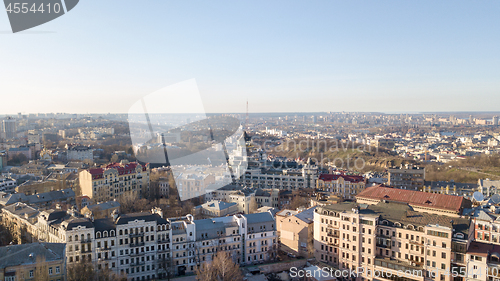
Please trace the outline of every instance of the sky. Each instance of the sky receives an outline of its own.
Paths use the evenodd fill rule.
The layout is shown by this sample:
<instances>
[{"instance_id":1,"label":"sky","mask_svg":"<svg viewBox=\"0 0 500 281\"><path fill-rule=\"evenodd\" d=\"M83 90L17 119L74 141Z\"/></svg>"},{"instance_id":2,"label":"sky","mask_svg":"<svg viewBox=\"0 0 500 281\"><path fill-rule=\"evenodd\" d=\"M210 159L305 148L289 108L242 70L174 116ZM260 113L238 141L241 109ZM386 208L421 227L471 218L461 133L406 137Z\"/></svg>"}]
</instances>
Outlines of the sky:
<instances>
[{"instance_id":1,"label":"sky","mask_svg":"<svg viewBox=\"0 0 500 281\"><path fill-rule=\"evenodd\" d=\"M313 112L336 111L404 112L441 111L500 111L500 1L337 1L331 0L319 1L239 1L183 1L151 0L147 1L83 0L65 16L21 33L12 34L6 12L0 12L0 114L48 112L101 113L126 113L132 105L149 94L179 82L195 79L206 112L245 112L247 99L250 112Z\"/></svg>"}]
</instances>

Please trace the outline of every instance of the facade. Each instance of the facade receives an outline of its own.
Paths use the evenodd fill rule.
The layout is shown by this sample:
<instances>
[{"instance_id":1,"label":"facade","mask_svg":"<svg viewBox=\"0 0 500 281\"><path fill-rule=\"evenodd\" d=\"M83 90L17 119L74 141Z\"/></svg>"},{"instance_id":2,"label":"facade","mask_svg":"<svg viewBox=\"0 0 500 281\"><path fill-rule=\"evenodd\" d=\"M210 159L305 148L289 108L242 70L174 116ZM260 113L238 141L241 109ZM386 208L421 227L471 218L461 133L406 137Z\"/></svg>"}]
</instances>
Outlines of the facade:
<instances>
[{"instance_id":1,"label":"facade","mask_svg":"<svg viewBox=\"0 0 500 281\"><path fill-rule=\"evenodd\" d=\"M196 220L190 215L179 218L163 219L161 210L155 208L149 213L137 213L121 215L114 211L111 217L101 219L85 218L79 215L76 211L48 210L40 212L25 205L11 212L7 218L4 211L2 222L24 227L23 233L33 238L28 242L36 241L66 244L65 254L68 266L81 261L93 262L97 268L107 268L119 275L126 275L129 280L147 280L164 278L169 274L180 275L191 273L204 261L210 261L218 251L230 251L234 260L242 265L261 263L276 256L277 237L274 217L269 212L246 215L237 215L212 219Z\"/></svg>"},{"instance_id":2,"label":"facade","mask_svg":"<svg viewBox=\"0 0 500 281\"><path fill-rule=\"evenodd\" d=\"M364 190L366 185L363 176L345 175L325 174L321 174L318 179L317 184L317 189L319 189L344 199L354 199L356 194Z\"/></svg>"},{"instance_id":3,"label":"facade","mask_svg":"<svg viewBox=\"0 0 500 281\"><path fill-rule=\"evenodd\" d=\"M316 207L311 208L301 212L286 210L277 213L276 218L277 230L279 235L281 250L302 256L309 257L312 252L311 250L314 246L313 240L314 222L314 211Z\"/></svg>"},{"instance_id":4,"label":"facade","mask_svg":"<svg viewBox=\"0 0 500 281\"><path fill-rule=\"evenodd\" d=\"M379 280L379 276L373 276L371 272L391 272L393 276L397 276L397 270L413 272L410 278L405 275L406 280L427 280L435 274L434 280L449 281L453 279L450 273L452 267L466 267L466 262L464 254L469 242L469 219L452 217L421 212L415 210L406 203L380 202L375 205L368 205L353 203L341 203L317 208L314 215L315 256L317 260L339 269L353 269L364 268L362 278L369 280Z\"/></svg>"},{"instance_id":5,"label":"facade","mask_svg":"<svg viewBox=\"0 0 500 281\"><path fill-rule=\"evenodd\" d=\"M158 182L159 191L159 195L163 197L169 197L170 188L170 184L169 179L165 177L161 177Z\"/></svg>"},{"instance_id":6,"label":"facade","mask_svg":"<svg viewBox=\"0 0 500 281\"><path fill-rule=\"evenodd\" d=\"M406 165L405 167L401 166L402 167L395 167L388 169L389 181L389 185L398 188L416 190L422 190L424 185L425 177L425 168L416 166L412 166Z\"/></svg>"},{"instance_id":7,"label":"facade","mask_svg":"<svg viewBox=\"0 0 500 281\"><path fill-rule=\"evenodd\" d=\"M500 180L480 179L478 181L478 191L483 193L484 196L489 197L495 194L499 194L500 192Z\"/></svg>"},{"instance_id":8,"label":"facade","mask_svg":"<svg viewBox=\"0 0 500 281\"><path fill-rule=\"evenodd\" d=\"M95 219L99 219L104 218L111 217L113 212L120 212L120 203L116 201L108 201L110 202L99 203L97 204L84 206L81 210L81 214L89 218L93 217Z\"/></svg>"},{"instance_id":9,"label":"facade","mask_svg":"<svg viewBox=\"0 0 500 281\"><path fill-rule=\"evenodd\" d=\"M113 163L101 168L93 168L84 170L79 173L79 181L82 194L87 196L97 202L110 201L127 192L131 192L133 194L137 194L149 188L149 163L144 166L136 162L129 162L125 160L119 163Z\"/></svg>"},{"instance_id":10,"label":"facade","mask_svg":"<svg viewBox=\"0 0 500 281\"><path fill-rule=\"evenodd\" d=\"M191 173L182 173L177 175L175 180L177 189L181 198L192 198L204 195L206 190L209 185L215 183L215 179L214 175L210 174L201 174L199 175Z\"/></svg>"},{"instance_id":11,"label":"facade","mask_svg":"<svg viewBox=\"0 0 500 281\"><path fill-rule=\"evenodd\" d=\"M307 165L301 169L257 169L247 170L241 177L236 180L237 183L248 187L269 188L283 190L296 190L302 188L314 188L316 185L316 181L318 177L317 172L317 167L311 165Z\"/></svg>"},{"instance_id":12,"label":"facade","mask_svg":"<svg viewBox=\"0 0 500 281\"><path fill-rule=\"evenodd\" d=\"M6 119L2 120L2 132L5 138L7 139L11 139L15 137L16 135L17 130L16 125L16 119L15 119L11 117L7 117Z\"/></svg>"},{"instance_id":13,"label":"facade","mask_svg":"<svg viewBox=\"0 0 500 281\"><path fill-rule=\"evenodd\" d=\"M222 201L211 201L195 207L195 215L199 215L203 217L222 217L238 213L238 206L235 202L230 203Z\"/></svg>"},{"instance_id":14,"label":"facade","mask_svg":"<svg viewBox=\"0 0 500 281\"><path fill-rule=\"evenodd\" d=\"M66 266L65 249L66 245L61 243L29 243L31 244L14 245L10 246L0 247L0 280L10 281L23 280L37 280L60 281L65 280L66 274Z\"/></svg>"},{"instance_id":15,"label":"facade","mask_svg":"<svg viewBox=\"0 0 500 281\"><path fill-rule=\"evenodd\" d=\"M93 150L90 146L74 145L66 145L67 153L67 159L68 161L77 160L81 161L88 160L93 160L93 154L94 148Z\"/></svg>"},{"instance_id":16,"label":"facade","mask_svg":"<svg viewBox=\"0 0 500 281\"><path fill-rule=\"evenodd\" d=\"M17 184L17 181L15 180L10 178L0 177L0 191L8 191L6 192L12 191L16 188Z\"/></svg>"}]
</instances>

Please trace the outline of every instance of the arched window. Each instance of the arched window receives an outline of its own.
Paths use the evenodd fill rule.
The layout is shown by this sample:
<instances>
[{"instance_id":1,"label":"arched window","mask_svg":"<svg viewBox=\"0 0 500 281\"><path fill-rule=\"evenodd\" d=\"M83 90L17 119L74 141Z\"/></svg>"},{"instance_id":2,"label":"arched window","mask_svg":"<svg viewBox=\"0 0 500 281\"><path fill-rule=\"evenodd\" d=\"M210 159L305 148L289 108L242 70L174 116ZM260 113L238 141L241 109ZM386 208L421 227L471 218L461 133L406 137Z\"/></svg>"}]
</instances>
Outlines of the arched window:
<instances>
[{"instance_id":1,"label":"arched window","mask_svg":"<svg viewBox=\"0 0 500 281\"><path fill-rule=\"evenodd\" d=\"M96 232L96 238L101 238L101 233L100 232Z\"/></svg>"},{"instance_id":2,"label":"arched window","mask_svg":"<svg viewBox=\"0 0 500 281\"><path fill-rule=\"evenodd\" d=\"M89 232L87 235L87 240L91 241L89 240L91 240L91 236Z\"/></svg>"},{"instance_id":3,"label":"arched window","mask_svg":"<svg viewBox=\"0 0 500 281\"><path fill-rule=\"evenodd\" d=\"M108 232L107 231L103 231L103 237L108 237Z\"/></svg>"},{"instance_id":4,"label":"arched window","mask_svg":"<svg viewBox=\"0 0 500 281\"><path fill-rule=\"evenodd\" d=\"M123 230L119 230L119 235L123 235Z\"/></svg>"},{"instance_id":5,"label":"arched window","mask_svg":"<svg viewBox=\"0 0 500 281\"><path fill-rule=\"evenodd\" d=\"M81 241L84 241L85 240L84 235L85 234L81 234Z\"/></svg>"},{"instance_id":6,"label":"arched window","mask_svg":"<svg viewBox=\"0 0 500 281\"><path fill-rule=\"evenodd\" d=\"M115 236L115 231L113 230L110 231L110 236Z\"/></svg>"},{"instance_id":7,"label":"arched window","mask_svg":"<svg viewBox=\"0 0 500 281\"><path fill-rule=\"evenodd\" d=\"M75 241L78 241L78 235L75 235Z\"/></svg>"}]
</instances>

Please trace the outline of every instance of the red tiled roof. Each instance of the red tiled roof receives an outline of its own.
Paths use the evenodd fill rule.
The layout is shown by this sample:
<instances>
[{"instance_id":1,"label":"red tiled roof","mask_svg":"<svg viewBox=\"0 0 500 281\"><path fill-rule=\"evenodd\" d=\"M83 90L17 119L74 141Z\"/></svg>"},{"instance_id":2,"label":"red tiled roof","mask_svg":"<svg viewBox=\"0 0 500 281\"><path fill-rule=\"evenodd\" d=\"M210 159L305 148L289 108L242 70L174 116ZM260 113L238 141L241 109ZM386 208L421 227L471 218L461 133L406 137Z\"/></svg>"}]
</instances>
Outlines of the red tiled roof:
<instances>
[{"instance_id":1,"label":"red tiled roof","mask_svg":"<svg viewBox=\"0 0 500 281\"><path fill-rule=\"evenodd\" d=\"M105 170L110 169L115 169L118 171L119 175L130 174L135 173L135 170L138 165L138 163L136 162L132 162L124 165L122 165L119 163L113 163L109 164L103 168L92 168L87 171L91 174L93 179L95 179L100 178L103 174ZM142 170L144 171L146 170L146 166L143 166Z\"/></svg>"},{"instance_id":2,"label":"red tiled roof","mask_svg":"<svg viewBox=\"0 0 500 281\"><path fill-rule=\"evenodd\" d=\"M448 195L444 194L430 193L418 191L393 188L376 185L367 188L356 196L356 198L365 198L370 199L394 201L407 203L411 205L427 207L458 212L460 211L464 198L461 196Z\"/></svg>"},{"instance_id":3,"label":"red tiled roof","mask_svg":"<svg viewBox=\"0 0 500 281\"><path fill-rule=\"evenodd\" d=\"M354 182L360 182L364 181L364 177L362 176L349 175L345 175L341 174L342 175L328 174L321 174L319 177L320 180L327 181L337 180L341 177L344 178L345 181Z\"/></svg>"}]
</instances>

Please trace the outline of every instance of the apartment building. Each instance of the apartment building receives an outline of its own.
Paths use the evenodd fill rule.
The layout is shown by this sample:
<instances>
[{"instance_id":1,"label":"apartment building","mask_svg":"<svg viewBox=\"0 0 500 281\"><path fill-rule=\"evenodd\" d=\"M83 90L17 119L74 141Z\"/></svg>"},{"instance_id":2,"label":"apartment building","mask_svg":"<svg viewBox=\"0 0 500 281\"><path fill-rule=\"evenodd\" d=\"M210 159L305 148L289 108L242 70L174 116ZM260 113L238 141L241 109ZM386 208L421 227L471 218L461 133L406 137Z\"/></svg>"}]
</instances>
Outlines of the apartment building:
<instances>
[{"instance_id":1,"label":"apartment building","mask_svg":"<svg viewBox=\"0 0 500 281\"><path fill-rule=\"evenodd\" d=\"M68 144L64 147L66 148L67 158L68 161L77 160L81 161L88 160L93 161L93 156L94 148L93 150L90 146L86 146L75 144Z\"/></svg>"},{"instance_id":2,"label":"apartment building","mask_svg":"<svg viewBox=\"0 0 500 281\"><path fill-rule=\"evenodd\" d=\"M68 265L83 261L93 262L97 268L107 268L118 274L127 276L128 280L148 280L165 278L168 274L181 275L192 273L200 263L211 260L217 251L230 251L236 262L243 265L263 262L276 255L277 236L274 217L269 212L246 215L239 215L203 220L194 220L192 214L185 217L164 219L160 209L154 209L150 212L119 214L115 210L111 217L99 219L81 217L74 209L68 211L56 210L46 210L40 212L24 204L7 215L2 214L2 223L18 227L21 233L31 236L31 242L36 241L66 244L66 256Z\"/></svg>"},{"instance_id":3,"label":"apartment building","mask_svg":"<svg viewBox=\"0 0 500 281\"><path fill-rule=\"evenodd\" d=\"M337 196L344 199L354 199L355 195L359 193L365 189L366 184L363 176L348 175L338 174L321 174L317 181L317 189L324 190L322 191L328 192L332 195Z\"/></svg>"},{"instance_id":4,"label":"apartment building","mask_svg":"<svg viewBox=\"0 0 500 281\"><path fill-rule=\"evenodd\" d=\"M205 202L216 201L221 201L231 203L236 203L238 207L238 212L249 213L258 208L265 207L270 207L279 208L279 196L280 190L276 189L265 189L245 187L237 184L229 184L218 189L210 190L205 196Z\"/></svg>"},{"instance_id":5,"label":"apartment building","mask_svg":"<svg viewBox=\"0 0 500 281\"><path fill-rule=\"evenodd\" d=\"M388 173L389 185L398 188L414 190L421 190L424 185L425 177L425 168L423 167L408 165L404 166L402 165L399 167L395 167L388 169Z\"/></svg>"},{"instance_id":6,"label":"apartment building","mask_svg":"<svg viewBox=\"0 0 500 281\"><path fill-rule=\"evenodd\" d=\"M231 202L230 203L222 201L210 201L198 206L193 208L195 214L204 217L223 217L229 215L233 215L238 213L238 207L237 203Z\"/></svg>"},{"instance_id":7,"label":"apartment building","mask_svg":"<svg viewBox=\"0 0 500 281\"><path fill-rule=\"evenodd\" d=\"M382 201L399 202L406 203L417 211L430 213L432 214L445 215L455 217L461 216L464 209L472 207L472 202L464 197L460 196L443 194L401 189L386 187L382 185L377 185L368 187L360 193L356 195L356 202L364 204L376 204Z\"/></svg>"},{"instance_id":8,"label":"apartment building","mask_svg":"<svg viewBox=\"0 0 500 281\"><path fill-rule=\"evenodd\" d=\"M466 267L465 258L463 254L469 242L469 219L459 218L416 211L409 204L383 201L373 205L369 205L347 202L326 206L318 207L314 214L314 238L315 256L317 260L339 269L350 269L358 271L358 268L364 268L362 278L369 280L392 280L388 277L373 276L373 272L389 272L396 277L398 270L413 272L411 277L405 276L406 280L436 280L449 281L453 279L449 272L452 267ZM457 261L457 256L462 258Z\"/></svg>"},{"instance_id":9,"label":"apartment building","mask_svg":"<svg viewBox=\"0 0 500 281\"><path fill-rule=\"evenodd\" d=\"M164 277L166 273L164 263L167 258L162 255L171 248L170 239L170 225L167 220L163 219L160 212L154 209L152 213L139 213L119 215L116 211L111 218L107 218L94 220L75 216L77 214L54 210L40 212L36 226L39 241L66 243L66 253L68 265L83 261L89 261L93 263L100 269L107 268L118 274L126 275L129 280L147 280Z\"/></svg>"},{"instance_id":10,"label":"apartment building","mask_svg":"<svg viewBox=\"0 0 500 281\"><path fill-rule=\"evenodd\" d=\"M184 173L180 173L175 176L175 181L177 189L179 193L180 198L191 198L198 197L205 194L207 189L210 185L215 183L215 178L213 174L206 174Z\"/></svg>"},{"instance_id":11,"label":"apartment building","mask_svg":"<svg viewBox=\"0 0 500 281\"><path fill-rule=\"evenodd\" d=\"M144 166L136 162L130 162L123 160L119 163L112 163L106 166L99 168L93 168L84 170L79 173L79 181L82 195L86 195L96 202L111 201L116 198L125 193L130 192L134 194L140 194L141 191L145 191L149 186L149 164L144 165Z\"/></svg>"},{"instance_id":12,"label":"apartment building","mask_svg":"<svg viewBox=\"0 0 500 281\"><path fill-rule=\"evenodd\" d=\"M65 280L66 276L66 271L65 244L59 243L29 243L31 244L13 245L0 247L0 280L10 281L23 280L36 280L59 281Z\"/></svg>"},{"instance_id":13,"label":"apartment building","mask_svg":"<svg viewBox=\"0 0 500 281\"><path fill-rule=\"evenodd\" d=\"M306 257L309 257L311 248L313 247L314 215L315 207L308 209L301 212L288 210L284 210L276 214L276 219L277 229L279 236L281 249L286 252L295 254Z\"/></svg>"},{"instance_id":14,"label":"apartment building","mask_svg":"<svg viewBox=\"0 0 500 281\"><path fill-rule=\"evenodd\" d=\"M302 188L312 188L316 186L316 181L318 177L317 167L309 165L306 166L300 169L286 169L266 168L247 170L240 178L236 179L236 183L246 186L265 188L274 188L282 190L296 190Z\"/></svg>"},{"instance_id":15,"label":"apartment building","mask_svg":"<svg viewBox=\"0 0 500 281\"><path fill-rule=\"evenodd\" d=\"M500 278L500 246L497 244L493 244L477 242L472 242L470 245L466 255L466 259L469 265L468 267L469 271L468 272L469 280L492 281L496 280Z\"/></svg>"}]
</instances>

